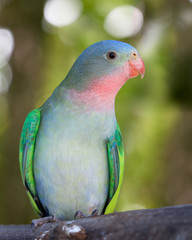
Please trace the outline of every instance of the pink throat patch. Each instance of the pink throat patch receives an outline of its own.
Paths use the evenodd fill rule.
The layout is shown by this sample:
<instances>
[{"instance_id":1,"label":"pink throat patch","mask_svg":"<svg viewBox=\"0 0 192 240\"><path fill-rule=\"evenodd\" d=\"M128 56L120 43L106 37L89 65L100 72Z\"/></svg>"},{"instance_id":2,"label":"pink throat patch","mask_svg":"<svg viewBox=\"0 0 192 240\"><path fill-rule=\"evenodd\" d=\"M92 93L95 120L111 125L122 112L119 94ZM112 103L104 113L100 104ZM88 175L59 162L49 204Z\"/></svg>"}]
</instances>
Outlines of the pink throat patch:
<instances>
[{"instance_id":1,"label":"pink throat patch","mask_svg":"<svg viewBox=\"0 0 192 240\"><path fill-rule=\"evenodd\" d=\"M129 78L137 75L139 74L132 69L126 63L126 66L121 67L119 70L112 74L106 75L105 76L93 79L91 80L89 85L86 89L82 91L78 91L74 89L70 89L69 92L69 97L75 104L80 106L85 105L87 109L87 110L104 111L110 111L114 109L115 98L117 94L120 89Z\"/></svg>"}]
</instances>

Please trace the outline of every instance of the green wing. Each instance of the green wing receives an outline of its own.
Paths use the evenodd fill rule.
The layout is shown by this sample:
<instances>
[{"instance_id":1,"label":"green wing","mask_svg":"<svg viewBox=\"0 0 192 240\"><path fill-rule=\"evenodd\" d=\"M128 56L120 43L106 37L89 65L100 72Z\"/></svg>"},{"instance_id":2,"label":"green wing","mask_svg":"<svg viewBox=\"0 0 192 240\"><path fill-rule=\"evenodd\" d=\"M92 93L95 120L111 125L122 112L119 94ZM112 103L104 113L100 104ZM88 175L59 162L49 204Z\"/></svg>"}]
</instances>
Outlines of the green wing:
<instances>
[{"instance_id":1,"label":"green wing","mask_svg":"<svg viewBox=\"0 0 192 240\"><path fill-rule=\"evenodd\" d=\"M21 135L19 153L19 157L20 169L23 183L25 186L32 205L37 213L42 216L44 215L44 210L39 200L36 189L33 171L33 161L35 146L36 139L40 123L41 113L40 115L40 110L36 109L29 113L25 120Z\"/></svg>"},{"instance_id":2,"label":"green wing","mask_svg":"<svg viewBox=\"0 0 192 240\"><path fill-rule=\"evenodd\" d=\"M118 123L114 134L107 141L107 149L109 165L109 172L110 176L109 185L109 193L106 208L104 212L104 214L106 214L113 213L119 196L120 190L122 184L124 167L124 151L122 139L120 129L118 125Z\"/></svg>"}]
</instances>

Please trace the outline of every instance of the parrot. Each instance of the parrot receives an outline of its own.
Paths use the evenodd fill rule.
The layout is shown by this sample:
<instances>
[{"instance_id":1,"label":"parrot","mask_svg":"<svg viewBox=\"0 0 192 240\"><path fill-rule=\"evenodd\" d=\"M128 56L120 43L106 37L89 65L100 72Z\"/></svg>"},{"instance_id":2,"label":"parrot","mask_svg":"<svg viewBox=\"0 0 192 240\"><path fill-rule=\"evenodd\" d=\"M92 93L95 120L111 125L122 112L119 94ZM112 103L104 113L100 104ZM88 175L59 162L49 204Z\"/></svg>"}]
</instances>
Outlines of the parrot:
<instances>
[{"instance_id":1,"label":"parrot","mask_svg":"<svg viewBox=\"0 0 192 240\"><path fill-rule=\"evenodd\" d=\"M124 163L124 150L121 132L116 119L115 110L115 98L121 87L126 83L128 79L133 78L139 75L143 78L145 73L145 68L143 60L136 49L127 43L114 40L104 40L95 43L83 51L72 66L67 75L54 91L50 97L40 107L33 110L26 117L21 134L19 149L19 162L22 180L34 210L42 217L55 216L60 220L73 220L77 215L89 216L113 213L118 200L123 179Z\"/></svg>"}]
</instances>

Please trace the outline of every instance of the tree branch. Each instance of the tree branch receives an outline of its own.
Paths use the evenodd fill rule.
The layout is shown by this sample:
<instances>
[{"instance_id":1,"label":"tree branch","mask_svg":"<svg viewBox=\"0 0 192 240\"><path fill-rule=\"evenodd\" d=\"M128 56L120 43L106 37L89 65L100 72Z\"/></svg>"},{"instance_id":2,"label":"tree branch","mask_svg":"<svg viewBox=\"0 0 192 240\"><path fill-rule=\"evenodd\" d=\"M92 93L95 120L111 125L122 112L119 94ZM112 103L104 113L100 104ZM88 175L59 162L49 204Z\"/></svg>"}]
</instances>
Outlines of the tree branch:
<instances>
[{"instance_id":1,"label":"tree branch","mask_svg":"<svg viewBox=\"0 0 192 240\"><path fill-rule=\"evenodd\" d=\"M120 239L141 240L153 239L158 240L168 240L172 239L177 240L185 240L192 239L192 205L182 205L180 206L175 206L163 208L131 211L125 212L80 219L73 221L60 221L51 223L47 223L37 228L33 231L30 225L0 225L0 240L6 240L35 239L39 240L62 239L74 239L78 240L89 239L95 240L99 239L112 240Z\"/></svg>"}]
</instances>

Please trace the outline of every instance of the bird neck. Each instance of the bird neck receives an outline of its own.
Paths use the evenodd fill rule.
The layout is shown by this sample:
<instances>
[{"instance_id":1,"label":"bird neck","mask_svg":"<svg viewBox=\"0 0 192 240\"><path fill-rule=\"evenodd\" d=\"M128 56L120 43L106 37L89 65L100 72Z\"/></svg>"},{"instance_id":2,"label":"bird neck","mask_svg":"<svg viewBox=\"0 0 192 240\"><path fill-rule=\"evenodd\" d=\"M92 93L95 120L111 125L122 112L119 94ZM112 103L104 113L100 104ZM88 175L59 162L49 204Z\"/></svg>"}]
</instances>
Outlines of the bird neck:
<instances>
[{"instance_id":1,"label":"bird neck","mask_svg":"<svg viewBox=\"0 0 192 240\"><path fill-rule=\"evenodd\" d=\"M80 106L78 107L84 106L85 109L93 111L106 112L110 112L114 111L115 102L115 98L119 90L126 81L126 77L120 74L112 74L114 75L109 75L98 78L99 79L96 78L90 81L90 82L86 88L82 90L70 89L69 88L68 93L69 99L75 104Z\"/></svg>"}]
</instances>

